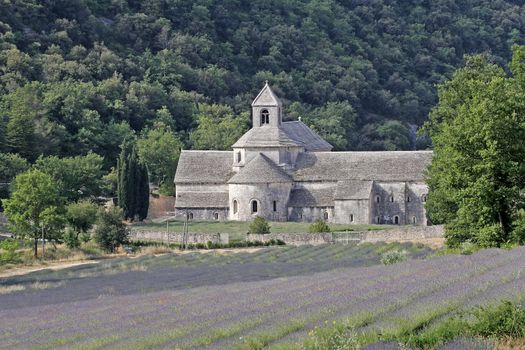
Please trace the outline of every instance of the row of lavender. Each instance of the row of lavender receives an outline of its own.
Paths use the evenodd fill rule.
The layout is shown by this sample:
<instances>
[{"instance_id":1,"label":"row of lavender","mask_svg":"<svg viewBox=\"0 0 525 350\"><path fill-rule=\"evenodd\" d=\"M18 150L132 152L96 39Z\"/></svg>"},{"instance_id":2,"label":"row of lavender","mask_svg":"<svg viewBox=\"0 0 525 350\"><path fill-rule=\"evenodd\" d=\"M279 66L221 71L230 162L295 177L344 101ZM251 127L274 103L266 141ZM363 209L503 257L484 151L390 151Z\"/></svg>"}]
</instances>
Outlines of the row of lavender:
<instances>
[{"instance_id":1,"label":"row of lavender","mask_svg":"<svg viewBox=\"0 0 525 350\"><path fill-rule=\"evenodd\" d=\"M403 320L417 318L419 314L440 309L444 314L450 311L498 300L517 298L525 285L525 247L510 251L486 250L472 256L451 255L422 261L414 260L392 266L378 266L340 269L308 275L249 282L241 282L179 290L115 296L109 292L96 299L0 311L0 348L68 348L73 345L85 348L231 348L240 343L255 339L263 339L271 344L298 343L313 326L349 317L358 318L364 315L374 321L366 328L393 329Z\"/></svg>"}]
</instances>

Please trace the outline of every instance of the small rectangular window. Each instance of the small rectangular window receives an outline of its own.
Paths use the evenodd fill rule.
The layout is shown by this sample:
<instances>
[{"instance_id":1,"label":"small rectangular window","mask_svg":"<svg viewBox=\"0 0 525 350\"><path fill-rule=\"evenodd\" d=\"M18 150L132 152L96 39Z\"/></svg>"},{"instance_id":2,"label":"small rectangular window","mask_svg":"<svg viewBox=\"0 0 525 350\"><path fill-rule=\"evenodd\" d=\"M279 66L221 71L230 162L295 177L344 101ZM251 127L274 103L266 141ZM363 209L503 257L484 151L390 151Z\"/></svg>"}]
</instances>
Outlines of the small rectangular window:
<instances>
[{"instance_id":1,"label":"small rectangular window","mask_svg":"<svg viewBox=\"0 0 525 350\"><path fill-rule=\"evenodd\" d=\"M277 202L275 201L273 201L273 211L276 212L277 210Z\"/></svg>"}]
</instances>

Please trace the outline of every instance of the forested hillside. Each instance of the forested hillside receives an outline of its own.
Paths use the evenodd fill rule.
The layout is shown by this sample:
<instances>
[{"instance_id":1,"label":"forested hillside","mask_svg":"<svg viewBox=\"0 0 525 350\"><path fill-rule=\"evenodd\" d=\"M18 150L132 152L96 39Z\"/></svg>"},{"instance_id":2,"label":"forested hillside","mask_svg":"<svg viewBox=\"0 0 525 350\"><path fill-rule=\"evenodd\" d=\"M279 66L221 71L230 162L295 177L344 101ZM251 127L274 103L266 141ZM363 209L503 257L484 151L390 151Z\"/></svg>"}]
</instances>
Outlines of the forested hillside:
<instances>
[{"instance_id":1,"label":"forested hillside","mask_svg":"<svg viewBox=\"0 0 525 350\"><path fill-rule=\"evenodd\" d=\"M510 58L512 44L524 44L525 6L522 0L470 0L458 2L449 0L254 0L250 1L230 0L11 0L0 2L0 152L16 153L33 163L40 155L79 156L92 151L104 157L104 170L114 166L124 138L133 134L144 140L158 140L170 132L177 135L167 143L172 147L225 149L249 127L249 104L266 79L285 102L287 118L302 117L339 150L395 150L426 146L424 139L416 143L414 130L424 122L430 109L436 102L435 84L449 78L468 53L489 52L496 63L505 64ZM156 151L147 148L149 142L145 141L141 155L150 156Z\"/></svg>"}]
</instances>

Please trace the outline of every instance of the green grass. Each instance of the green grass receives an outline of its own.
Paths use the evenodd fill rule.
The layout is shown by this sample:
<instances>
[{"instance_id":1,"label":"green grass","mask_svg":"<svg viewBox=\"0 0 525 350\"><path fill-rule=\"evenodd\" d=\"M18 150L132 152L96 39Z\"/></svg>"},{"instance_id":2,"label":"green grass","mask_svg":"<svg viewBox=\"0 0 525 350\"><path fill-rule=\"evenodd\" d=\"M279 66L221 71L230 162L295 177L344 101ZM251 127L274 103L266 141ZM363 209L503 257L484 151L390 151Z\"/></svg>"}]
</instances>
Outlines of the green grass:
<instances>
[{"instance_id":1,"label":"green grass","mask_svg":"<svg viewBox=\"0 0 525 350\"><path fill-rule=\"evenodd\" d=\"M190 221L188 229L189 233L228 233L230 236L230 240L243 240L249 229L250 222L236 221ZM311 224L306 222L270 222L271 233L307 233ZM378 225L362 225L340 224L328 224L333 232L357 231L380 230L391 228L394 226ZM133 225L133 229L142 230L152 230L166 232L168 224L164 223L149 223L147 224L139 223ZM169 221L169 232L183 232L184 221Z\"/></svg>"}]
</instances>

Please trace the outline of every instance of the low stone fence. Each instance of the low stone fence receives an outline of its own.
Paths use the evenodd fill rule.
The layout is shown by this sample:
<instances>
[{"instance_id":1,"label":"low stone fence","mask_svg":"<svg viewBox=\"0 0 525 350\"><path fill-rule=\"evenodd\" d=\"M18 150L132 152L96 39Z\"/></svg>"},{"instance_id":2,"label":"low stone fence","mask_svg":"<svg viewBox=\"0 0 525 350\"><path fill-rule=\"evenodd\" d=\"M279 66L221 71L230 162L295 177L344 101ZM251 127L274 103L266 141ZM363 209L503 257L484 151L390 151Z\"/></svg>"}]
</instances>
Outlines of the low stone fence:
<instances>
[{"instance_id":1,"label":"low stone fence","mask_svg":"<svg viewBox=\"0 0 525 350\"><path fill-rule=\"evenodd\" d=\"M315 245L328 243L332 243L334 240L332 233L277 233L273 234L247 234L247 241L254 241L267 242L271 240L279 240L283 241L287 244L292 245L305 245L303 244Z\"/></svg>"},{"instance_id":2,"label":"low stone fence","mask_svg":"<svg viewBox=\"0 0 525 350\"><path fill-rule=\"evenodd\" d=\"M168 233L160 231L152 231L132 230L130 234L130 239L149 241L155 241L167 243L183 243L183 233L178 233L172 232ZM207 242L211 242L215 244L229 244L229 235L226 233L209 234L201 233L187 233L187 243L190 244L199 244L197 243L206 244Z\"/></svg>"},{"instance_id":3,"label":"low stone fence","mask_svg":"<svg viewBox=\"0 0 525 350\"><path fill-rule=\"evenodd\" d=\"M370 231L360 232L362 241L367 242L376 242L383 241L387 242L400 241L419 241L431 239L440 239L444 237L444 227L441 225L437 225L433 226L402 226L398 228L378 231Z\"/></svg>"},{"instance_id":4,"label":"low stone fence","mask_svg":"<svg viewBox=\"0 0 525 350\"><path fill-rule=\"evenodd\" d=\"M401 226L395 228L382 230L366 231L358 231L327 233L284 233L266 234L262 235L258 234L250 234L246 237L248 241L257 241L266 242L273 239L283 241L288 245L305 245L303 244L315 245L329 243L371 242L396 242L415 241L422 242L433 239L442 239L444 231L443 226Z\"/></svg>"}]
</instances>

